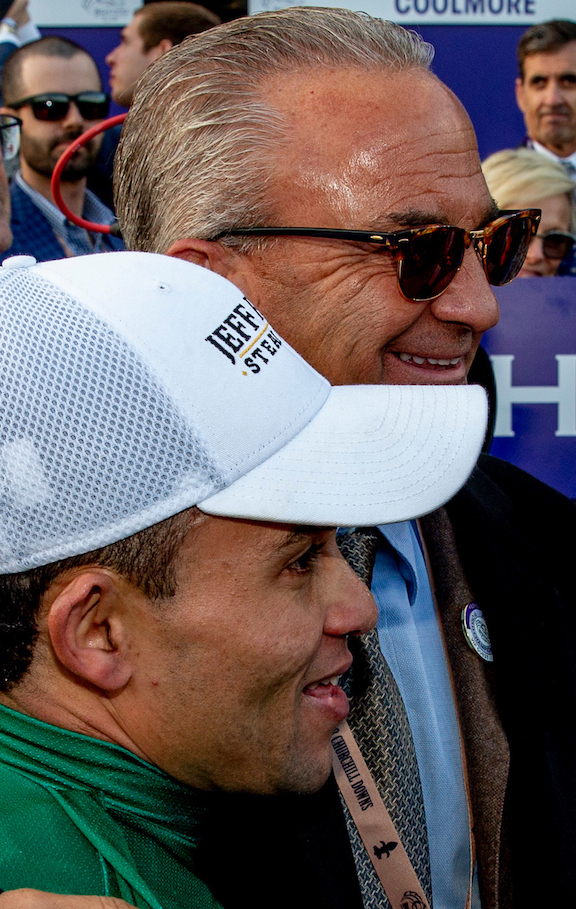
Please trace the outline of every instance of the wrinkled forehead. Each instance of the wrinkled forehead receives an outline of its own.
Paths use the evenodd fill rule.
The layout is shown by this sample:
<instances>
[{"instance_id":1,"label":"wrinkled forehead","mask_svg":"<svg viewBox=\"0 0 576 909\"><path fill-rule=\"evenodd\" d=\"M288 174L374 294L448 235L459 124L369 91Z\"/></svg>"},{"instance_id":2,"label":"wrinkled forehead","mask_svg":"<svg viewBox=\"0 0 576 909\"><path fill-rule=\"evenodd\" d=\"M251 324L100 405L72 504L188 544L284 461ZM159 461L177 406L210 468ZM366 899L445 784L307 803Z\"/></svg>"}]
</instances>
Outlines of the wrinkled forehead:
<instances>
[{"instance_id":1,"label":"wrinkled forehead","mask_svg":"<svg viewBox=\"0 0 576 909\"><path fill-rule=\"evenodd\" d=\"M278 217L295 219L324 215L324 222L317 225L383 229L390 226L382 221L387 211L412 209L437 211L442 220L470 222L471 227L490 205L490 198L481 172L474 129L459 100L433 74L417 68L394 74L386 71L367 72L357 69L328 69L295 73L282 79L271 79L262 89L266 101L280 111L286 122L286 140L274 163L274 204Z\"/></svg>"}]
</instances>

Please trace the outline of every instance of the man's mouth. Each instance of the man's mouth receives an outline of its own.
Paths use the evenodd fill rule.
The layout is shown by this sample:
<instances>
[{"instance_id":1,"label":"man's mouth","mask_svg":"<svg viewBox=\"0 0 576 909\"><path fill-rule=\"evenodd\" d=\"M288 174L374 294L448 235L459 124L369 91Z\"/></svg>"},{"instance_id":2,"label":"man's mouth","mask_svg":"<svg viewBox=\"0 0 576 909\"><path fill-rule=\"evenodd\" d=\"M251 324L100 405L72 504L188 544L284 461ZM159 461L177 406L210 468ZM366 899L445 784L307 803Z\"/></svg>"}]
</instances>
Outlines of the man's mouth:
<instances>
[{"instance_id":1,"label":"man's mouth","mask_svg":"<svg viewBox=\"0 0 576 909\"><path fill-rule=\"evenodd\" d=\"M552 119L564 119L569 118L570 114L570 110L564 109L553 109L549 110L544 110L540 112L540 118L545 119L549 118Z\"/></svg>"},{"instance_id":2,"label":"man's mouth","mask_svg":"<svg viewBox=\"0 0 576 909\"><path fill-rule=\"evenodd\" d=\"M69 135L61 137L53 143L53 148L67 147L81 135L82 135L82 132L78 132L78 133L72 136Z\"/></svg>"},{"instance_id":3,"label":"man's mouth","mask_svg":"<svg viewBox=\"0 0 576 909\"><path fill-rule=\"evenodd\" d=\"M411 362L419 366L448 367L455 367L460 365L463 361L462 357L445 358L425 357L409 354L404 352L400 352L396 354L400 360L406 363Z\"/></svg>"},{"instance_id":4,"label":"man's mouth","mask_svg":"<svg viewBox=\"0 0 576 909\"><path fill-rule=\"evenodd\" d=\"M336 667L331 667L334 674L317 678L305 685L302 692L305 701L315 712L317 718L324 717L334 728L346 718L349 712L349 706L348 699L340 684L341 680L352 664L351 656Z\"/></svg>"},{"instance_id":5,"label":"man's mouth","mask_svg":"<svg viewBox=\"0 0 576 909\"><path fill-rule=\"evenodd\" d=\"M311 692L316 690L322 686L338 686L340 677L337 675L321 680L310 684L305 687L304 691Z\"/></svg>"}]
</instances>

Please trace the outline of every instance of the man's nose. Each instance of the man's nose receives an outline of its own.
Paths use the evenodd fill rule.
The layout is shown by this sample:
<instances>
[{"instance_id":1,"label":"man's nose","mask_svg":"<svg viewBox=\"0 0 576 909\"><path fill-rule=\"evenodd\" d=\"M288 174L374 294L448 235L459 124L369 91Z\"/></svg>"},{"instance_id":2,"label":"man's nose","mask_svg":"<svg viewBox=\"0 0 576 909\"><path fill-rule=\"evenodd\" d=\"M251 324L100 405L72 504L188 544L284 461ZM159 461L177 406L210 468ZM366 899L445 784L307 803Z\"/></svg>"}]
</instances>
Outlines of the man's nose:
<instances>
[{"instance_id":1,"label":"man's nose","mask_svg":"<svg viewBox=\"0 0 576 909\"><path fill-rule=\"evenodd\" d=\"M82 125L86 122L82 116L78 107L75 101L71 100L69 106L68 110L62 124L68 127L75 125Z\"/></svg>"},{"instance_id":2,"label":"man's nose","mask_svg":"<svg viewBox=\"0 0 576 909\"><path fill-rule=\"evenodd\" d=\"M544 90L544 95L545 103L550 106L557 106L565 103L565 98L561 86L557 80L550 78Z\"/></svg>"},{"instance_id":3,"label":"man's nose","mask_svg":"<svg viewBox=\"0 0 576 909\"><path fill-rule=\"evenodd\" d=\"M430 303L432 313L439 321L457 323L467 326L476 333L482 333L498 323L499 309L497 301L487 278L482 264L472 245L466 252L461 268L445 292Z\"/></svg>"},{"instance_id":4,"label":"man's nose","mask_svg":"<svg viewBox=\"0 0 576 909\"><path fill-rule=\"evenodd\" d=\"M370 630L376 623L378 614L374 599L366 586L355 573L342 556L338 553L335 557L335 570L333 580L333 601L327 615L324 629L324 633L333 636L344 636L352 634L363 634Z\"/></svg>"}]
</instances>

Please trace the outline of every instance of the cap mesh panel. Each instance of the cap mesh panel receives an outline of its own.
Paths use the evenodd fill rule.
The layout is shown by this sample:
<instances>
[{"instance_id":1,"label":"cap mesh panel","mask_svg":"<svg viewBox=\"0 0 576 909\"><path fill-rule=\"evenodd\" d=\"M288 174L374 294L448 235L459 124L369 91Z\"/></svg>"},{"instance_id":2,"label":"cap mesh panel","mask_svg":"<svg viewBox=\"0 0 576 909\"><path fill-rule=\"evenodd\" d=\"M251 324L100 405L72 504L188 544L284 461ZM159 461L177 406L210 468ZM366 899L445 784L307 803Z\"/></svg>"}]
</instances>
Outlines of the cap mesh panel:
<instances>
[{"instance_id":1,"label":"cap mesh panel","mask_svg":"<svg viewBox=\"0 0 576 909\"><path fill-rule=\"evenodd\" d=\"M177 408L158 380L137 352L106 323L49 283L19 269L3 274L0 287L0 406L4 410L0 430L0 572L18 571L112 543L201 500L224 486L224 470L199 430Z\"/></svg>"}]
</instances>

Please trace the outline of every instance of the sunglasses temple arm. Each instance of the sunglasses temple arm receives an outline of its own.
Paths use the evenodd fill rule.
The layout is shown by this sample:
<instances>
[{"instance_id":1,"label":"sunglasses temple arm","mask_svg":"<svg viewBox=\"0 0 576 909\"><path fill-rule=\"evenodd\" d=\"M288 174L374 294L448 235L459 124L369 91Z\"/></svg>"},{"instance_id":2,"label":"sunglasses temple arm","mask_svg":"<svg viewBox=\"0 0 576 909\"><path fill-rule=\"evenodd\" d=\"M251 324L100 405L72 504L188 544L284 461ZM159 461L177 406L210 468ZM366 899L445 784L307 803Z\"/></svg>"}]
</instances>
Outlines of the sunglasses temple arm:
<instances>
[{"instance_id":1,"label":"sunglasses temple arm","mask_svg":"<svg viewBox=\"0 0 576 909\"><path fill-rule=\"evenodd\" d=\"M66 206L61 193L61 180L63 171L69 160L77 149L81 147L93 137L124 121L128 113L123 113L104 120L92 127L72 142L59 159L54 169L51 184L52 195L57 206L70 221L80 227L91 231L120 236L117 221L111 225L92 222L77 216Z\"/></svg>"}]
</instances>

